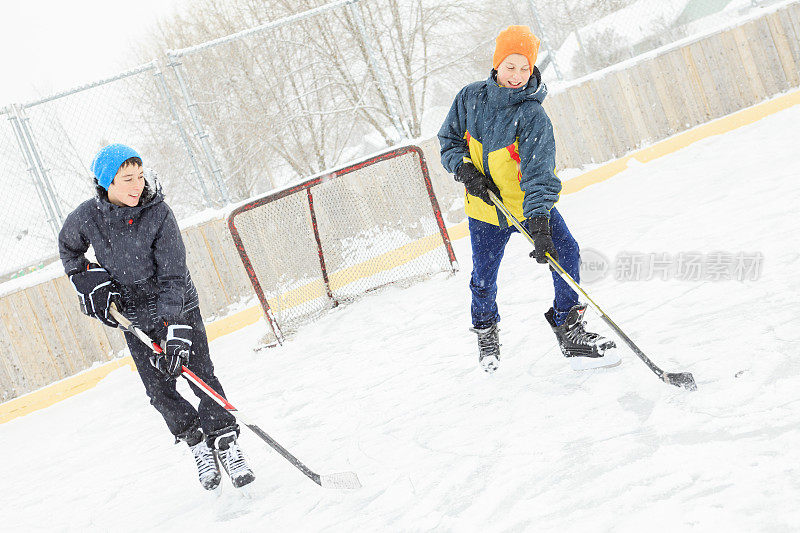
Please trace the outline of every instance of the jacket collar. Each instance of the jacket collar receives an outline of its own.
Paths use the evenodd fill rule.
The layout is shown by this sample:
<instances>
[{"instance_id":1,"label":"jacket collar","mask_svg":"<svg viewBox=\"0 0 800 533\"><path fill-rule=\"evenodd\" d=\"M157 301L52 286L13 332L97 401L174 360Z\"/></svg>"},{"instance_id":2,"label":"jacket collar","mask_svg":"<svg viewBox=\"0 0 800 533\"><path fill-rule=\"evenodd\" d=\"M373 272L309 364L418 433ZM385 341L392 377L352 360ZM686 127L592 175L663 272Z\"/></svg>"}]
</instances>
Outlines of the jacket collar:
<instances>
[{"instance_id":1,"label":"jacket collar","mask_svg":"<svg viewBox=\"0 0 800 533\"><path fill-rule=\"evenodd\" d=\"M101 213L105 216L116 219L131 219L137 217L144 209L160 203L165 199L159 182L157 178L150 180L148 179L139 204L135 206L118 206L109 202L107 195L96 194L96 204Z\"/></svg>"},{"instance_id":2,"label":"jacket collar","mask_svg":"<svg viewBox=\"0 0 800 533\"><path fill-rule=\"evenodd\" d=\"M547 89L545 84L541 80L541 75L538 68L534 66L533 72L526 86L516 89L511 89L500 86L496 80L496 71L493 69L490 75L486 82L488 93L488 102L490 106L498 108L503 108L517 105L526 100L533 100L538 101L541 105L547 94Z\"/></svg>"}]
</instances>

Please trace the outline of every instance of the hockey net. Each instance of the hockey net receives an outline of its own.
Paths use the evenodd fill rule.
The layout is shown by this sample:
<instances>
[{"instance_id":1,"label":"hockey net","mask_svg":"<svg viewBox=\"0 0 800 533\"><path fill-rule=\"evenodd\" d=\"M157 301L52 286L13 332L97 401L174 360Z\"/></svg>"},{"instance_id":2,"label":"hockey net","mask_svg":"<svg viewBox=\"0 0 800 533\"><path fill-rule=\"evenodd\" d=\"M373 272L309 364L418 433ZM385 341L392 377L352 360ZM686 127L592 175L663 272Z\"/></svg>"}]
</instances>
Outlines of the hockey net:
<instances>
[{"instance_id":1,"label":"hockey net","mask_svg":"<svg viewBox=\"0 0 800 533\"><path fill-rule=\"evenodd\" d=\"M422 150L415 146L407 146L384 153L344 168L328 172L249 202L235 209L228 217L228 225L232 236L270 327L266 344L279 344L300 326L320 316L331 308L378 288L391 284L409 284L443 271L456 271L457 264L430 180Z\"/></svg>"}]
</instances>

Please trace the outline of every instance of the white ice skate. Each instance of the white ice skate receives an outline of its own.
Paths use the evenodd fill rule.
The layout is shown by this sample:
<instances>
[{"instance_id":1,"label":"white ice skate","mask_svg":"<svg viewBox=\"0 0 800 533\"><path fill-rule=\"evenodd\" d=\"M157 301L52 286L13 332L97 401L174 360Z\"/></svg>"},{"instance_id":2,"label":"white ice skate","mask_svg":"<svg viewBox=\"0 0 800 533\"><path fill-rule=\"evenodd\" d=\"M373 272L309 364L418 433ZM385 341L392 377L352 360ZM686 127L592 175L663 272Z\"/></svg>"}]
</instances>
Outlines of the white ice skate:
<instances>
[{"instance_id":1,"label":"white ice skate","mask_svg":"<svg viewBox=\"0 0 800 533\"><path fill-rule=\"evenodd\" d=\"M214 439L214 446L219 462L228 475L234 487L240 488L252 482L255 478L254 474L247 464L242 451L236 439L237 437L235 432L231 432L219 436Z\"/></svg>"},{"instance_id":2,"label":"white ice skate","mask_svg":"<svg viewBox=\"0 0 800 533\"><path fill-rule=\"evenodd\" d=\"M201 440L200 442L190 447L195 459L198 470L199 481L206 490L213 490L218 487L221 479L220 471L216 460L212 451L207 445L205 441Z\"/></svg>"}]
</instances>

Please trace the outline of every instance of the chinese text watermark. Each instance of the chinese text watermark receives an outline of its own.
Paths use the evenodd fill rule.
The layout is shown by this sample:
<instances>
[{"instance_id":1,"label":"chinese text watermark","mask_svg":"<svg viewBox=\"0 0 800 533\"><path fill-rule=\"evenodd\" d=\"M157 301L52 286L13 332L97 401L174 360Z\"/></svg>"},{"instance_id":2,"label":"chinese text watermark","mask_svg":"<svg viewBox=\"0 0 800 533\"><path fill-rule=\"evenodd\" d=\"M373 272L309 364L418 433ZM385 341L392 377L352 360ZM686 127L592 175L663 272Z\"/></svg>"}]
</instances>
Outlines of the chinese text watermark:
<instances>
[{"instance_id":1,"label":"chinese text watermark","mask_svg":"<svg viewBox=\"0 0 800 533\"><path fill-rule=\"evenodd\" d=\"M611 275L617 281L677 280L682 281L754 281L760 278L763 267L764 258L762 252L704 252L690 251L674 253L620 252L611 262L602 254L593 249L581 250L580 278L582 282L589 283L603 279Z\"/></svg>"}]
</instances>

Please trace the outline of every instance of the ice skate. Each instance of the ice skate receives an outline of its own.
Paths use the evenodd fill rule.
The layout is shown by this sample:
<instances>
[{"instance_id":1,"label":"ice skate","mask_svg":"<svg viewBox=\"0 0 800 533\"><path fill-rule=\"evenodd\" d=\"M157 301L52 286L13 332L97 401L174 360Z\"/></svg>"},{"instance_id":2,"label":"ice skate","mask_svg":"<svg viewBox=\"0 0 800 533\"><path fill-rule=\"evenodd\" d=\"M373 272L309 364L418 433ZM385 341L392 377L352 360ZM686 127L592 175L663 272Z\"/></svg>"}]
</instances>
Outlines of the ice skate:
<instances>
[{"instance_id":1,"label":"ice skate","mask_svg":"<svg viewBox=\"0 0 800 533\"><path fill-rule=\"evenodd\" d=\"M254 474L247 464L242 451L238 444L237 440L236 432L232 431L219 436L214 439L214 447L219 462L228 475L234 487L240 488L252 482L255 478Z\"/></svg>"},{"instance_id":2,"label":"ice skate","mask_svg":"<svg viewBox=\"0 0 800 533\"><path fill-rule=\"evenodd\" d=\"M568 359L573 370L585 370L589 369L616 366L622 361L614 349L616 345L613 341L598 334L586 331L584 327L585 323L582 319L587 305L576 305L570 309L566 319L562 325L556 326L554 319L554 308L550 309L545 315L558 340L560 348L564 356Z\"/></svg>"},{"instance_id":3,"label":"ice skate","mask_svg":"<svg viewBox=\"0 0 800 533\"><path fill-rule=\"evenodd\" d=\"M216 460L213 453L204 440L190 447L195 459L198 470L199 480L205 490L213 490L217 488L221 480L221 474Z\"/></svg>"},{"instance_id":4,"label":"ice skate","mask_svg":"<svg viewBox=\"0 0 800 533\"><path fill-rule=\"evenodd\" d=\"M499 350L499 329L496 323L486 328L470 328L470 330L478 335L479 357L479 363L486 373L493 373L499 366L500 351Z\"/></svg>"}]
</instances>

